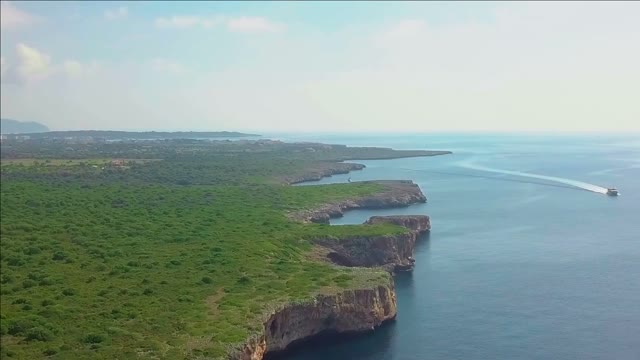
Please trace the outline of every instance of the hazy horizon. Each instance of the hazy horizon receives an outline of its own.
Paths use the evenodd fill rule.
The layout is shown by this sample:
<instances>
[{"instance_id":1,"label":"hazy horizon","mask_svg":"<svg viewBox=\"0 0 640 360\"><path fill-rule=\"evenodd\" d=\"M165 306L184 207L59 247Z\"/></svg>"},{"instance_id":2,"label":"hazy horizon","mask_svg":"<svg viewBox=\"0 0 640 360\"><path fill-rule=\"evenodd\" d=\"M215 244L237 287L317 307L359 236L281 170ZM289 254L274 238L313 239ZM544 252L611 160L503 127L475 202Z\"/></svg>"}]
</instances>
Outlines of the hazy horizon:
<instances>
[{"instance_id":1,"label":"hazy horizon","mask_svg":"<svg viewBox=\"0 0 640 360\"><path fill-rule=\"evenodd\" d=\"M215 2L1 2L1 118L41 122L53 130L196 131L237 131L253 133L440 133L444 132L533 133L600 133L640 132L640 66L640 21L640 2L602 3L440 2L394 3L372 2L331 3L247 2L229 3Z\"/></svg>"}]
</instances>

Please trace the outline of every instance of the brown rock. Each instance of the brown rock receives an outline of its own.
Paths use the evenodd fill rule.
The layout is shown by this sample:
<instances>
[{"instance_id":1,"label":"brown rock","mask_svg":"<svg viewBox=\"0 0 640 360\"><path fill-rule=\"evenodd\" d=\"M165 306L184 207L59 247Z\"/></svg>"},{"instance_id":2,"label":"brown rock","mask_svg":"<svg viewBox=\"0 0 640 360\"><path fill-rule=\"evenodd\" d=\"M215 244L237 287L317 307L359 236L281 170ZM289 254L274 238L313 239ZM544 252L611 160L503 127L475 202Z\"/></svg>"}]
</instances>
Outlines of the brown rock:
<instances>
[{"instance_id":1,"label":"brown rock","mask_svg":"<svg viewBox=\"0 0 640 360\"><path fill-rule=\"evenodd\" d=\"M395 318L397 310L397 305L392 278L387 285L381 285L373 288L349 290L333 295L319 295L309 302L290 304L273 313L264 324L264 333L257 337L248 340L246 344L240 349L231 353L228 358L234 360L261 360L265 354L283 351L292 343L305 340L322 333L336 333L341 334L363 332L372 330L384 322Z\"/></svg>"},{"instance_id":2,"label":"brown rock","mask_svg":"<svg viewBox=\"0 0 640 360\"><path fill-rule=\"evenodd\" d=\"M332 262L338 265L351 267L355 266L372 267L380 266L390 271L404 271L412 269L415 261L413 257L416 242L420 234L431 229L429 216L421 215L414 216L375 216L369 219L365 224L372 224L389 223L405 227L410 231L406 233L371 236L360 236L338 239L317 239L315 243L328 249L327 258Z\"/></svg>"}]
</instances>

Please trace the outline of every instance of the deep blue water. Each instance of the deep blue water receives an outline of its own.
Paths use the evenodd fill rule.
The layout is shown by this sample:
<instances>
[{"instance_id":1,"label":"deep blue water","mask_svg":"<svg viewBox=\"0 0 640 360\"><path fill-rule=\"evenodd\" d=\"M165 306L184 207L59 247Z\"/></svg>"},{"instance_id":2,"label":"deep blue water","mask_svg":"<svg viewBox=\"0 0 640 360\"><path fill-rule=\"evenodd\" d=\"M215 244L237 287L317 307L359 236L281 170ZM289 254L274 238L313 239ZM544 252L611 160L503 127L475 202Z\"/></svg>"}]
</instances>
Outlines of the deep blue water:
<instances>
[{"instance_id":1,"label":"deep blue water","mask_svg":"<svg viewBox=\"0 0 640 360\"><path fill-rule=\"evenodd\" d=\"M396 321L370 334L344 341L307 347L287 355L286 360L330 360L527 359L640 359L640 135L627 136L601 135L548 136L450 134L446 135L340 136L282 136L281 139L392 147L399 149L437 149L454 151L454 155L378 161L357 161L368 166L365 170L324 179L317 183L328 183L377 179L410 179L419 184L429 202L401 209L352 211L331 223L338 225L359 223L376 214L429 214L434 228L415 250L416 266L413 273L396 277L399 312ZM550 181L482 171L463 166L468 164L577 180L602 186L617 186L622 195L615 198Z\"/></svg>"}]
</instances>

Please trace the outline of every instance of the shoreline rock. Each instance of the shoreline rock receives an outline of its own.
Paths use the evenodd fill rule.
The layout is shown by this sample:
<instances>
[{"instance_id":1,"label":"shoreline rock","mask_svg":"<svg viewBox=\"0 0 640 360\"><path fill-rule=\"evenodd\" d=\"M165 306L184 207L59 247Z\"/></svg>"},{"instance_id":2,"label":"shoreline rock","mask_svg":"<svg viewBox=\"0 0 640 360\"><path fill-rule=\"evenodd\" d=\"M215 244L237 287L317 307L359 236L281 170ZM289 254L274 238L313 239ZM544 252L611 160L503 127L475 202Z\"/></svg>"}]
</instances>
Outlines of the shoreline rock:
<instances>
[{"instance_id":1,"label":"shoreline rock","mask_svg":"<svg viewBox=\"0 0 640 360\"><path fill-rule=\"evenodd\" d=\"M228 360L262 360L266 357L271 358L287 352L292 347L328 333L342 336L370 331L395 318L397 313L397 303L393 277L390 276L388 282L363 289L350 289L334 294L319 294L310 301L301 303L292 302L271 313L264 322L264 327L261 333L250 338L239 348L228 353ZM322 239L313 241L320 247L327 250L327 259L331 262L345 266L372 267L381 267L390 272L413 270L414 261L413 256L416 241L420 235L430 230L431 226L429 217L423 214L413 216L374 216L365 222L364 226L387 223L405 227L408 231L403 233L373 236L360 236L344 239ZM373 209L403 207L413 204L426 202L426 198L417 184L410 181L370 181L384 186L385 190L367 197L346 200L332 204L326 204L315 209L295 212L289 215L292 219L303 222L313 222L328 223L330 218L342 216L345 211L355 209Z\"/></svg>"},{"instance_id":2,"label":"shoreline rock","mask_svg":"<svg viewBox=\"0 0 640 360\"><path fill-rule=\"evenodd\" d=\"M293 219L297 221L305 222L328 223L331 218L342 217L345 211L356 209L378 209L404 207L418 203L425 203L427 200L418 185L409 180L381 180L379 181L365 181L359 183L371 183L383 185L386 189L375 194L365 197L345 200L330 204L326 204L314 209L297 211L288 215Z\"/></svg>"},{"instance_id":3,"label":"shoreline rock","mask_svg":"<svg viewBox=\"0 0 640 360\"><path fill-rule=\"evenodd\" d=\"M407 271L412 270L415 262L413 256L416 243L420 235L430 230L431 226L429 217L425 215L414 215L410 216L375 216L366 221L365 225L388 223L408 228L408 233L370 236L358 236L340 239L320 239L313 241L318 245L327 249L327 259L337 265L352 267L384 267L388 272Z\"/></svg>"},{"instance_id":4,"label":"shoreline rock","mask_svg":"<svg viewBox=\"0 0 640 360\"><path fill-rule=\"evenodd\" d=\"M394 319L397 313L397 303L393 280L391 277L389 283L368 289L358 289L348 290L332 295L318 295L311 302L288 305L270 315L264 326L264 333L247 341L244 346L229 355L228 360L262 360L268 353L270 357L286 351L290 345L304 341L320 334L331 333L342 334L359 333L373 330L384 323Z\"/></svg>"},{"instance_id":5,"label":"shoreline rock","mask_svg":"<svg viewBox=\"0 0 640 360\"><path fill-rule=\"evenodd\" d=\"M371 156L359 159L353 158L344 158L332 161L319 162L319 168L309 169L306 173L293 176L286 176L282 178L285 183L289 185L297 184L305 182L318 181L325 177L329 177L338 174L345 174L350 172L364 169L367 166L357 163L348 163L343 161L374 160L386 160L416 157L426 157L453 154L449 151L424 150L410 154L402 153L393 153L380 156ZM347 147L344 145L331 145L310 143L310 145L319 145L323 147ZM390 149L370 147L364 147L361 149L384 150L390 150Z\"/></svg>"},{"instance_id":6,"label":"shoreline rock","mask_svg":"<svg viewBox=\"0 0 640 360\"><path fill-rule=\"evenodd\" d=\"M289 185L297 184L307 182L318 181L326 177L339 174L346 174L352 171L356 171L364 169L366 166L362 164L355 163L335 162L330 162L328 163L324 163L324 166L310 171L304 174L296 176L289 176L284 178L284 182Z\"/></svg>"},{"instance_id":7,"label":"shoreline rock","mask_svg":"<svg viewBox=\"0 0 640 360\"><path fill-rule=\"evenodd\" d=\"M353 289L330 295L317 295L312 301L303 303L290 303L273 312L264 323L263 334L250 339L239 349L228 356L229 360L261 360L266 357L276 357L286 352L293 345L300 344L322 334L346 335L371 331L388 321L395 319L397 312L397 303L393 278L389 277L389 282L367 289ZM411 216L375 216L366 221L365 225L388 223L405 227L410 231L401 234L352 238L346 239L317 240L317 244L332 250L329 254L336 254L351 263L344 266L375 267L382 267L391 272L412 270L414 264L413 253L416 242L420 234L426 233L431 228L429 216L424 215Z\"/></svg>"}]
</instances>

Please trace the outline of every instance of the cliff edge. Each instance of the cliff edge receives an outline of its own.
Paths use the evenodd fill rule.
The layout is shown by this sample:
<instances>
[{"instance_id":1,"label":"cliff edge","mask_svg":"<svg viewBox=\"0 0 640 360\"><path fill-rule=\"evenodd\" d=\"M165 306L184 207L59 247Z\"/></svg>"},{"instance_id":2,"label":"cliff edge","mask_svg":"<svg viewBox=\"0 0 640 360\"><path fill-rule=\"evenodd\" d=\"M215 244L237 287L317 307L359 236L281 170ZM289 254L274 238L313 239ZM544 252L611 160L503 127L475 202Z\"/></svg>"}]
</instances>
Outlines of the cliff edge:
<instances>
[{"instance_id":1,"label":"cliff edge","mask_svg":"<svg viewBox=\"0 0 640 360\"><path fill-rule=\"evenodd\" d=\"M250 339L242 347L231 352L228 358L232 360L262 360L266 354L276 354L283 351L292 344L320 334L338 333L343 334L370 331L387 321L394 319L397 312L397 305L393 282L390 277L389 283L371 288L348 290L332 295L318 295L311 302L296 304L290 304L272 313L264 324L263 334Z\"/></svg>"},{"instance_id":2,"label":"cliff edge","mask_svg":"<svg viewBox=\"0 0 640 360\"><path fill-rule=\"evenodd\" d=\"M408 231L404 233L370 236L359 236L337 239L319 239L314 242L326 249L326 257L332 262L340 266L382 267L391 272L412 270L415 261L413 257L415 245L420 235L430 230L431 226L429 217L425 215L414 215L410 216L374 216L363 224L368 225L387 223L405 227Z\"/></svg>"},{"instance_id":3,"label":"cliff edge","mask_svg":"<svg viewBox=\"0 0 640 360\"><path fill-rule=\"evenodd\" d=\"M425 203L427 199L420 189L418 185L409 180L387 180L385 181L366 181L361 183L371 183L383 185L384 190L378 193L369 196L345 200L334 203L323 205L314 209L302 210L289 214L290 218L297 221L305 222L328 223L331 218L342 217L345 211L356 209L376 209L400 207L404 207L418 203Z\"/></svg>"},{"instance_id":4,"label":"cliff edge","mask_svg":"<svg viewBox=\"0 0 640 360\"><path fill-rule=\"evenodd\" d=\"M260 333L248 339L240 346L229 353L228 360L261 360L266 356L286 351L290 345L324 334L344 334L371 331L385 322L395 318L397 311L397 304L393 279L390 275L386 280L367 288L349 289L338 293L317 295L310 301L289 303L270 313L265 319L263 328ZM331 238L313 240L316 245L329 261L337 265L352 267L380 267L390 272L412 270L414 263L413 254L417 238L431 228L430 218L424 214L411 216L373 216L362 225L371 226L382 224L391 224L403 227L407 230L388 235L358 236L337 239ZM299 221L328 223L330 218L341 216L345 210L364 208L387 208L405 206L416 203L426 202L426 198L418 186L411 181L372 181L385 187L384 191L365 197L347 200L289 214L292 219Z\"/></svg>"}]
</instances>

